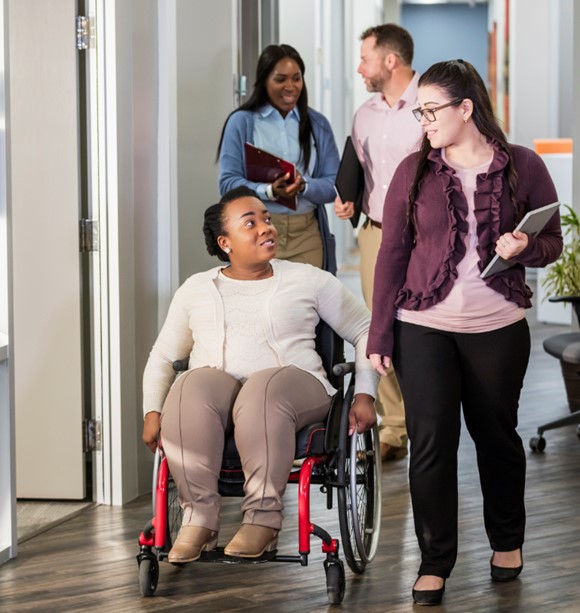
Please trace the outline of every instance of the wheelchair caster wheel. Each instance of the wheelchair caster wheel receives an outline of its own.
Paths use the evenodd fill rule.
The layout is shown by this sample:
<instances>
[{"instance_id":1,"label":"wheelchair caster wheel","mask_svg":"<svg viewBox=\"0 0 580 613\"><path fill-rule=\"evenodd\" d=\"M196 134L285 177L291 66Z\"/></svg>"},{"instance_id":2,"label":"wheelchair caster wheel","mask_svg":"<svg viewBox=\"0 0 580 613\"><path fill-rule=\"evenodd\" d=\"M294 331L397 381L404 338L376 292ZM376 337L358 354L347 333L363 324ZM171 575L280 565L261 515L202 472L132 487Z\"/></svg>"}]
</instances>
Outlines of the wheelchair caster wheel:
<instances>
[{"instance_id":1,"label":"wheelchair caster wheel","mask_svg":"<svg viewBox=\"0 0 580 613\"><path fill-rule=\"evenodd\" d=\"M530 447L533 452L543 452L546 446L546 439L541 436L536 436L531 438L529 442Z\"/></svg>"},{"instance_id":2,"label":"wheelchair caster wheel","mask_svg":"<svg viewBox=\"0 0 580 613\"><path fill-rule=\"evenodd\" d=\"M327 593L329 604L340 604L343 600L345 592L345 584L346 586L344 566L341 560L338 560L325 564L326 577Z\"/></svg>"},{"instance_id":3,"label":"wheelchair caster wheel","mask_svg":"<svg viewBox=\"0 0 580 613\"><path fill-rule=\"evenodd\" d=\"M150 556L143 556L139 561L139 583L141 594L146 597L151 596L155 593L158 584L159 570L157 559L152 555Z\"/></svg>"}]
</instances>

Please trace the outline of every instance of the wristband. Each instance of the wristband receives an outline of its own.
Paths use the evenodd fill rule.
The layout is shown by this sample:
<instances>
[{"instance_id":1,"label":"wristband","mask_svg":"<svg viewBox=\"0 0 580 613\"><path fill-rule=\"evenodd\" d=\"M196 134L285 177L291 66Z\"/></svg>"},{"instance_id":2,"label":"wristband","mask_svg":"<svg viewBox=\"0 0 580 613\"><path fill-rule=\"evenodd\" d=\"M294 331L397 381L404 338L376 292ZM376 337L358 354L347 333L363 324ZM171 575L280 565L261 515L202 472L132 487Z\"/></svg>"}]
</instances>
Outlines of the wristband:
<instances>
[{"instance_id":1,"label":"wristband","mask_svg":"<svg viewBox=\"0 0 580 613\"><path fill-rule=\"evenodd\" d=\"M276 201L278 198L274 193L272 184L268 184L266 188L266 194L267 198L271 201Z\"/></svg>"}]
</instances>

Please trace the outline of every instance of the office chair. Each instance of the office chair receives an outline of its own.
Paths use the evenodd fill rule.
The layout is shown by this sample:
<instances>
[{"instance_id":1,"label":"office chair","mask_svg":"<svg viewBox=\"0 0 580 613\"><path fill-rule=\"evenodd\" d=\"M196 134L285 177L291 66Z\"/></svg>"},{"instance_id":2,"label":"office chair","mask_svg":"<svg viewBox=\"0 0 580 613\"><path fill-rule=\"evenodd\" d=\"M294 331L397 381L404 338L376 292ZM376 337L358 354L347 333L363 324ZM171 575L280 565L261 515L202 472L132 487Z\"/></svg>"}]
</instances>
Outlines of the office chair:
<instances>
[{"instance_id":1,"label":"office chair","mask_svg":"<svg viewBox=\"0 0 580 613\"><path fill-rule=\"evenodd\" d=\"M541 426L537 429L537 436L532 437L529 442L530 448L536 452L543 452L546 446L546 441L542 434L546 431L569 425L577 424L577 434L580 439L580 332L572 332L549 337L543 343L544 351L560 360L563 376L566 383L568 402L571 413L564 417L550 422ZM549 302L570 302L575 310L578 321L580 322L580 296L549 297Z\"/></svg>"}]
</instances>

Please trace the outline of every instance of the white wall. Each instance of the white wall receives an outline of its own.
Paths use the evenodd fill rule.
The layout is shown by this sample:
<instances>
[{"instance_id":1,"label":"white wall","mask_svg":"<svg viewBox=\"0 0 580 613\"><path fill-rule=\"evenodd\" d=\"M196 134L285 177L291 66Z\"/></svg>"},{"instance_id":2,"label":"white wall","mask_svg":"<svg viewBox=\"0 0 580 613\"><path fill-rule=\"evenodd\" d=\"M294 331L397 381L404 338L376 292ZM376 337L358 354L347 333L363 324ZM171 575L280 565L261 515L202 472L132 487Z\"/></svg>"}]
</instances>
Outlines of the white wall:
<instances>
[{"instance_id":1,"label":"white wall","mask_svg":"<svg viewBox=\"0 0 580 613\"><path fill-rule=\"evenodd\" d=\"M554 11L553 0L512 0L510 4L510 68L510 136L512 142L533 148L533 138L549 138L558 136L557 109L552 106L552 92L558 87L557 52L557 34L554 30L557 17Z\"/></svg>"},{"instance_id":2,"label":"white wall","mask_svg":"<svg viewBox=\"0 0 580 613\"><path fill-rule=\"evenodd\" d=\"M157 236L158 206L165 207L165 203L157 200L158 154L158 123L159 77L157 70L158 41L157 0L134 0L132 21L133 27L133 115L132 120L134 157L133 176L134 278L135 366L134 393L138 400L135 412L139 471L138 492L148 491L151 481L150 464L152 455L140 439L143 422L142 411L142 374L152 345L157 337L158 325L157 313L159 282L157 271L157 255L158 245Z\"/></svg>"},{"instance_id":3,"label":"white wall","mask_svg":"<svg viewBox=\"0 0 580 613\"><path fill-rule=\"evenodd\" d=\"M288 44L294 47L303 59L305 66L305 82L308 89L309 105L320 111L322 92L316 77L322 57L322 50L320 46L320 0L279 0L279 40L277 44Z\"/></svg>"},{"instance_id":4,"label":"white wall","mask_svg":"<svg viewBox=\"0 0 580 613\"><path fill-rule=\"evenodd\" d=\"M178 216L180 281L184 280L192 274L216 265L218 261L207 254L202 233L203 213L207 207L219 200L218 178L218 168L215 162L220 135L225 120L234 107L234 81L237 63L237 0L224 0L200 3L187 0L176 0L177 155L178 161Z\"/></svg>"},{"instance_id":5,"label":"white wall","mask_svg":"<svg viewBox=\"0 0 580 613\"><path fill-rule=\"evenodd\" d=\"M572 126L575 121L573 110L573 96L574 80L573 76L574 38L574 0L556 0L553 10L557 10L557 17L558 31L556 35L558 58L558 83L552 93L553 105L558 108L557 137L572 137ZM580 5L577 4L576 18L580 11Z\"/></svg>"},{"instance_id":6,"label":"white wall","mask_svg":"<svg viewBox=\"0 0 580 613\"><path fill-rule=\"evenodd\" d=\"M141 378L146 359L157 334L157 300L158 290L157 267L157 111L158 88L157 59L157 4L155 0L136 0L132 2L115 2L114 12L115 41L116 51L116 108L110 111L116 113L117 166L111 170L117 178L116 207L110 206L111 240L115 243L109 246L114 256L111 260L112 297L118 295L118 305L113 297L112 307L111 344L115 356L112 377L114 390L111 395L112 449L113 459L111 500L113 504L124 504L150 488L151 476L151 455L141 442L142 416Z\"/></svg>"},{"instance_id":7,"label":"white wall","mask_svg":"<svg viewBox=\"0 0 580 613\"><path fill-rule=\"evenodd\" d=\"M350 35L348 39L351 47L350 56L350 72L352 80L352 114L350 118L351 122L355 111L368 99L370 95L367 91L361 76L356 72L360 61L360 48L361 44L360 37L363 31L372 26L381 24L383 20L382 5L375 0L347 0L346 5L346 23L350 23Z\"/></svg>"}]
</instances>

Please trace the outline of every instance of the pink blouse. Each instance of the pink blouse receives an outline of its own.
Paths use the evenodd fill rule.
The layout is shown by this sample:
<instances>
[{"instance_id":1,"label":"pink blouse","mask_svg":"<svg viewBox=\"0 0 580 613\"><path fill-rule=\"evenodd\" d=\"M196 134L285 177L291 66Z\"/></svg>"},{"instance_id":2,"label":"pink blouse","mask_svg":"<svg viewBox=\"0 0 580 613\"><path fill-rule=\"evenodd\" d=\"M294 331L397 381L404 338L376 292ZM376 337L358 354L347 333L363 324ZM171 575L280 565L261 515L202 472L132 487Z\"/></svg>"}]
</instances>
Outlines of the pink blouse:
<instances>
[{"instance_id":1,"label":"pink blouse","mask_svg":"<svg viewBox=\"0 0 580 613\"><path fill-rule=\"evenodd\" d=\"M468 206L467 220L469 228L465 241L466 254L457 266L457 277L449 294L446 298L427 309L419 311L401 309L397 310L397 319L410 323L447 331L469 333L481 333L505 327L524 318L524 309L509 301L501 294L488 287L481 278L478 265L476 221L474 211L474 196L477 174L486 174L492 159L474 168L463 168L450 164L445 156L445 150L441 152L445 163L454 170L457 177L460 181Z\"/></svg>"}]
</instances>

